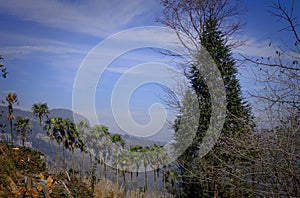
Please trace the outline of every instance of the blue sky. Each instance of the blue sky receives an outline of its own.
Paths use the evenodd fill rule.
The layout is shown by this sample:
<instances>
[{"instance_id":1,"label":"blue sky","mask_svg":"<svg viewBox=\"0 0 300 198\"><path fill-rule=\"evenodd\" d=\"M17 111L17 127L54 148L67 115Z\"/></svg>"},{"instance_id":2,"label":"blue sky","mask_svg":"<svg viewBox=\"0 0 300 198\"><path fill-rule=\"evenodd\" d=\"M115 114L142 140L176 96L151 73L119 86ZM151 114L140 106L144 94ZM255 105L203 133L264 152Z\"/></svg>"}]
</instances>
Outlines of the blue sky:
<instances>
[{"instance_id":1,"label":"blue sky","mask_svg":"<svg viewBox=\"0 0 300 198\"><path fill-rule=\"evenodd\" d=\"M72 109L72 98L73 84L78 70L86 55L102 40L120 31L131 28L143 26L156 26L161 24L155 22L155 18L161 14L160 0L125 0L121 1L113 0L108 1L100 0L44 0L40 1L32 0L0 0L0 18L1 22L0 39L0 54L5 57L4 63L9 71L8 79L0 79L0 98L4 99L8 92L16 92L20 101L19 107L23 109L31 109L32 104L38 102L47 102L50 108L63 108ZM243 0L243 4L248 10L243 18L247 23L243 30L243 34L248 40L245 46L234 51L253 56L267 56L273 53L267 45L271 40L275 43L285 42L284 34L277 31L285 26L267 12L271 4L270 0ZM118 127L113 123L110 105L110 95L114 84L126 70L135 65L153 61L167 63L168 59L160 54L146 49L134 51L126 54L114 61L103 75L99 81L95 95L97 114L100 122L110 127L111 131L119 132ZM152 103L159 102L158 96L162 93L158 86L153 84L148 84L137 90L130 101L130 109L136 121L142 124L149 120L147 110ZM253 85L253 80L245 68L241 66L240 77L244 91ZM164 137L166 134L161 134L156 137ZM297 7L300 1L296 1Z\"/></svg>"}]
</instances>

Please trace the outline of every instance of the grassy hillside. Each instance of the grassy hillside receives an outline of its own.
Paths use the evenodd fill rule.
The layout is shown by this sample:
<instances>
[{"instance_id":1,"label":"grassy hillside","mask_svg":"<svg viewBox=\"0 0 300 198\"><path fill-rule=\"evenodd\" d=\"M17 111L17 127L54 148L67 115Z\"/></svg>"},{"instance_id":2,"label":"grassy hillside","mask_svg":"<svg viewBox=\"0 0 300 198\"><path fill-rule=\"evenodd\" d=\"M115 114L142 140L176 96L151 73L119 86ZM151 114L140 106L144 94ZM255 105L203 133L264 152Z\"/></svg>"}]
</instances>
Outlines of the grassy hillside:
<instances>
[{"instance_id":1,"label":"grassy hillside","mask_svg":"<svg viewBox=\"0 0 300 198\"><path fill-rule=\"evenodd\" d=\"M88 197L105 198L145 197L152 198L160 198L169 197L169 196L156 193L143 193L136 191L130 191L124 192L124 188L117 185L110 181L105 182L100 181L96 184L95 193L92 197L92 194L88 180L79 178L79 176L70 174L67 172L62 172L55 174L51 173L47 170L45 158L44 154L39 151L24 147L15 147L6 143L0 142L0 198L15 198L32 197L36 198L43 197L51 197L55 198L66 197L80 197L84 198Z\"/></svg>"},{"instance_id":2,"label":"grassy hillside","mask_svg":"<svg viewBox=\"0 0 300 198\"><path fill-rule=\"evenodd\" d=\"M70 175L70 177L65 173L51 174L47 171L44 156L41 152L24 147L14 147L5 143L0 142L0 197L91 197L91 195L87 184L81 181L77 178Z\"/></svg>"}]
</instances>

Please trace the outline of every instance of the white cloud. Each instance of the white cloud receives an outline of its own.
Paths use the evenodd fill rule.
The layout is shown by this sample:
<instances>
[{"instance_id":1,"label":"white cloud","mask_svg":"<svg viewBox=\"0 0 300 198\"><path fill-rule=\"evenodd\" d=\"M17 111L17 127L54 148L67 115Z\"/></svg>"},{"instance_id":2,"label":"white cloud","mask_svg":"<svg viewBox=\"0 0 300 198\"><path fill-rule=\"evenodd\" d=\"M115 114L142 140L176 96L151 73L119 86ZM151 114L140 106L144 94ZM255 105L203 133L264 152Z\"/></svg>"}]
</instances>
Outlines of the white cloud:
<instances>
[{"instance_id":1,"label":"white cloud","mask_svg":"<svg viewBox=\"0 0 300 198\"><path fill-rule=\"evenodd\" d=\"M141 14L154 9L158 5L158 1L151 1L129 0L120 1L116 0L106 1L91 0L85 1L69 1L47 0L42 1L28 0L24 1L14 0L10 0L1 3L0 8L1 12L5 12L18 17L24 20L37 22L47 26L78 32L86 33L97 36L105 36L129 24L134 18L136 21Z\"/></svg>"},{"instance_id":2,"label":"white cloud","mask_svg":"<svg viewBox=\"0 0 300 198\"><path fill-rule=\"evenodd\" d=\"M246 42L245 44L238 48L234 50L235 53L239 53L247 56L256 57L266 57L273 56L274 54L274 49L271 47L269 47L270 40L257 40L256 38L252 37L250 37Z\"/></svg>"},{"instance_id":3,"label":"white cloud","mask_svg":"<svg viewBox=\"0 0 300 198\"><path fill-rule=\"evenodd\" d=\"M6 59L10 59L17 55L19 59L21 55L26 55L33 54L36 52L42 52L52 54L66 55L67 54L77 54L86 55L92 46L81 44L73 44L56 40L54 40L23 35L14 33L0 33L1 41L2 45L5 45L1 49L1 53ZM6 41L9 41L9 45L5 44Z\"/></svg>"}]
</instances>

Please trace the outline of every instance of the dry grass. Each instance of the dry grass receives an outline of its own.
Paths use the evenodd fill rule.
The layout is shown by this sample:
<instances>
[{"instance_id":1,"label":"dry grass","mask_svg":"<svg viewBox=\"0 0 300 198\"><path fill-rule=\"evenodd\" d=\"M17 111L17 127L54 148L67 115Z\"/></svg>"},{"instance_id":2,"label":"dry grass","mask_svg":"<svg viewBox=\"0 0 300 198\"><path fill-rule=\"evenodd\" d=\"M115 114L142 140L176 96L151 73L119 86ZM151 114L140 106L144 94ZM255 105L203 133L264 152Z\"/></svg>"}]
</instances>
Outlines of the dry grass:
<instances>
[{"instance_id":1,"label":"dry grass","mask_svg":"<svg viewBox=\"0 0 300 198\"><path fill-rule=\"evenodd\" d=\"M124 190L124 188L120 186L118 186L114 183L110 181L105 182L103 181L102 181L98 183L95 188L95 198L171 198L172 196L166 194L150 192L146 193L140 192L138 190L134 191L127 191L125 195Z\"/></svg>"}]
</instances>

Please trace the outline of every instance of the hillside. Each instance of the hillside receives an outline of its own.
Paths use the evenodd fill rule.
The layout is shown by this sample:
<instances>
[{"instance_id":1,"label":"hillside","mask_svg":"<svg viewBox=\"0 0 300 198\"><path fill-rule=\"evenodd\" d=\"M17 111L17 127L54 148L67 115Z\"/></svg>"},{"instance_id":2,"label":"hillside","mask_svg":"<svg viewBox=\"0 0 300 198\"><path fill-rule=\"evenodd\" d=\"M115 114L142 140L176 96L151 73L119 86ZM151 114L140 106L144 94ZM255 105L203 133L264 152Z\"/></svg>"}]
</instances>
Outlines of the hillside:
<instances>
[{"instance_id":1,"label":"hillside","mask_svg":"<svg viewBox=\"0 0 300 198\"><path fill-rule=\"evenodd\" d=\"M1 162L0 171L0 197L54 197L89 197L90 193L88 185L78 179L70 174L70 178L66 173L52 174L46 169L45 156L41 152L25 147L14 147L5 143L0 142L0 164Z\"/></svg>"},{"instance_id":2,"label":"hillside","mask_svg":"<svg viewBox=\"0 0 300 198\"><path fill-rule=\"evenodd\" d=\"M65 150L65 158L63 158L61 145L51 141L49 137L47 136L46 131L40 132L39 120L31 112L15 108L14 113L15 117L22 116L30 118L30 123L32 126L32 133L28 134L25 145L29 148L18 147L20 142L16 139L14 141L16 149L4 143L1 143L1 162L8 164L0 168L0 197L13 197L18 194L25 192L30 193L34 188L27 186L28 179L35 181L35 188L40 184L51 184L45 183L48 177L52 178L56 178L57 181L61 180L69 187L68 185L74 185L74 194L77 190L76 183L80 181L75 176L70 184L65 173L57 175L61 170L63 159L66 159L66 169L69 170L72 165L72 156L70 150ZM74 153L75 165L75 172L80 170L80 174L85 176L85 183L89 184L90 176L90 160L87 154L83 157L81 152L77 148ZM130 181L130 174L126 174L126 183L121 176L117 180L115 172L109 165L106 170L108 174L108 179L115 182L119 179L119 185L124 187L124 183L127 189L138 190L145 185L145 179L144 174L140 174L136 183L132 189ZM137 138L127 135L123 135L127 147L138 144L142 146L146 146L153 145L155 142L144 139ZM52 109L50 113L49 117L60 117L72 119L73 114L72 111L64 109ZM0 112L2 112L2 116L0 118L0 123L6 124L8 126L9 124L6 118L7 111L7 107L0 106ZM109 186L109 193L123 193L123 190L120 190L121 187L116 186L114 183L110 182L111 184L105 184L105 186ZM149 192L153 190L154 183L153 173L149 173L148 177ZM9 133L9 127L7 127L0 135L0 141L6 142L6 137ZM162 174L157 174L157 180L158 190L162 190L163 182ZM64 185L61 181L60 184L63 188L55 190L55 188L51 189L54 192L61 192L56 194L66 194ZM35 190L34 193L45 196L44 194L44 190L38 191ZM101 167L99 165L96 171L98 176ZM28 156L30 156L29 161L26 161ZM37 138L41 135L41 141ZM22 160L21 167L19 160ZM38 176L43 175L43 179ZM103 189L101 189L101 194L103 194ZM38 161L40 163L34 163Z\"/></svg>"},{"instance_id":3,"label":"hillside","mask_svg":"<svg viewBox=\"0 0 300 198\"><path fill-rule=\"evenodd\" d=\"M147 193L136 191L128 191L124 194L124 188L110 181L101 181L96 184L95 188L95 192L93 196L91 191L90 184L88 180L64 171L54 174L47 169L46 164L45 155L39 151L24 147L15 147L2 142L0 142L0 198L21 198L25 197L34 198L43 198L41 197L52 198L75 197L84 198L88 197L103 198L126 198L133 197L142 198L146 197L153 198L164 198L171 197L170 195L151 192Z\"/></svg>"}]
</instances>

